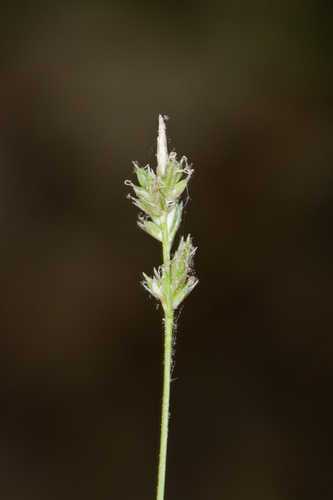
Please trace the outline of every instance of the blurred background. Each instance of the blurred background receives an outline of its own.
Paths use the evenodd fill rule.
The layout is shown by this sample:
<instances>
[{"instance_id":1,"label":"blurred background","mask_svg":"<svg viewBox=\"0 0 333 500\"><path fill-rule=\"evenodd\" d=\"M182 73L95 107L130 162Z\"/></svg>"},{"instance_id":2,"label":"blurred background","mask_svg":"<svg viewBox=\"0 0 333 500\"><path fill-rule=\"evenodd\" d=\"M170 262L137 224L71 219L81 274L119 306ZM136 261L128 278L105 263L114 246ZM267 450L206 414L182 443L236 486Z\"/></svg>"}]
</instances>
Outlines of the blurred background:
<instances>
[{"instance_id":1,"label":"blurred background","mask_svg":"<svg viewBox=\"0 0 333 500\"><path fill-rule=\"evenodd\" d=\"M332 53L333 3L324 0L232 1L135 2L131 0L60 2L7 3L0 8L0 145L0 495L4 500L153 499L155 494L162 374L161 313L139 284L142 271L148 272L161 261L159 245L136 227L137 212L126 199L125 179L133 176L132 160L154 166L158 113L168 114L169 149L188 156L195 169L182 232L191 232L199 249L195 265L201 284L187 300L178 321L167 482L167 500L305 500L333 498L331 397L333 368L332 304L333 260L333 137Z\"/></svg>"}]
</instances>

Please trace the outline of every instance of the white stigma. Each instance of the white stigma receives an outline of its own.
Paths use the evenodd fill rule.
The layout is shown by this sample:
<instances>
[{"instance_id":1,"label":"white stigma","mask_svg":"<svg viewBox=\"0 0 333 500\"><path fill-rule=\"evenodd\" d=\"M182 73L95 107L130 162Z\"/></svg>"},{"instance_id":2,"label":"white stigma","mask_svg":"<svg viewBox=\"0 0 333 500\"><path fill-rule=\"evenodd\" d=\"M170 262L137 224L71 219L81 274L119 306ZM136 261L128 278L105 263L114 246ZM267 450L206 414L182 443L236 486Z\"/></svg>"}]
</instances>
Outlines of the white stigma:
<instances>
[{"instance_id":1,"label":"white stigma","mask_svg":"<svg viewBox=\"0 0 333 500\"><path fill-rule=\"evenodd\" d=\"M168 160L167 138L166 135L166 127L164 119L162 115L159 115L159 125L157 143L157 164L158 172L162 175L166 174L165 173Z\"/></svg>"}]
</instances>

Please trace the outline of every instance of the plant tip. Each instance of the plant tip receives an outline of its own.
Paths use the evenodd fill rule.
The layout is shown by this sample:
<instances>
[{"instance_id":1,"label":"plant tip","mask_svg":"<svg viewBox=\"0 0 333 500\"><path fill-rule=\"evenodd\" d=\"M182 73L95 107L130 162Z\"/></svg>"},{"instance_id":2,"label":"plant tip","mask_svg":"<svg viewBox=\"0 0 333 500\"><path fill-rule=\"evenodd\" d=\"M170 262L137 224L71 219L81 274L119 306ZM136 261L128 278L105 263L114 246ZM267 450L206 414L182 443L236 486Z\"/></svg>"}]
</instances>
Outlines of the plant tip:
<instances>
[{"instance_id":1,"label":"plant tip","mask_svg":"<svg viewBox=\"0 0 333 500\"><path fill-rule=\"evenodd\" d=\"M159 118L158 136L157 141L157 158L158 170L161 175L165 174L167 164L169 158L167 146L166 126L165 123L164 118L160 113Z\"/></svg>"}]
</instances>

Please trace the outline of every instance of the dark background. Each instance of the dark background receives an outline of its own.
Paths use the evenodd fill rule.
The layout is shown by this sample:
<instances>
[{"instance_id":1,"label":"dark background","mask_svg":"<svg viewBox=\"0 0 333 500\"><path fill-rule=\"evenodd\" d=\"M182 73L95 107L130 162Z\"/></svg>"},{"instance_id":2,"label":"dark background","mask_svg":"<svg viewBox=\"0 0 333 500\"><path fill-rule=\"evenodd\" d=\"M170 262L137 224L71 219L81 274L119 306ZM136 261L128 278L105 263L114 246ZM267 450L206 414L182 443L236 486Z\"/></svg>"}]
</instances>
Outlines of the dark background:
<instances>
[{"instance_id":1,"label":"dark background","mask_svg":"<svg viewBox=\"0 0 333 500\"><path fill-rule=\"evenodd\" d=\"M332 88L333 10L331 1L187 1L97 1L91 2L34 2L2 4L0 22L0 227L0 495L4 500L95 499L154 499L158 450L162 363L161 313L139 284L142 270L148 272L161 261L159 245L136 228L137 211L128 202L123 180L132 176L132 159L154 166L158 112L168 114L169 148L189 157L195 169L182 232L190 231L199 248L195 266L201 283L186 302L178 322L167 482L167 500L305 500L333 498L331 404L333 365L332 307L333 257L333 101Z\"/></svg>"}]
</instances>

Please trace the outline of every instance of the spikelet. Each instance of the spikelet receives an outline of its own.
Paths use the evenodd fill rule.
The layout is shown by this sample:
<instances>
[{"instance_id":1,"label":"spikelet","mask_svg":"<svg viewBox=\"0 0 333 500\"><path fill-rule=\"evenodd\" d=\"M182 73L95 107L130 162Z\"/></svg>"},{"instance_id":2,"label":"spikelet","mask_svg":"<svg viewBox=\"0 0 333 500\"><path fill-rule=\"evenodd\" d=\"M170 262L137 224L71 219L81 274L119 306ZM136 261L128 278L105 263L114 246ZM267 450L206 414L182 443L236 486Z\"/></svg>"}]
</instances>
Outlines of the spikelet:
<instances>
[{"instance_id":1,"label":"spikelet","mask_svg":"<svg viewBox=\"0 0 333 500\"><path fill-rule=\"evenodd\" d=\"M134 195L127 195L141 212L138 219L139 227L171 250L172 245L182 220L183 210L183 203L181 198L187 187L193 171L190 167L185 156L178 160L175 152L168 153L165 121L163 116L159 114L159 125L157 143L157 167L155 171L149 166L140 167L137 162L133 162L138 185L129 180L124 183L133 189ZM189 236L185 239L181 237L178 248L168 262L164 262L151 278L144 273L143 285L153 297L160 301L165 309L170 302L174 311L197 284L198 280L194 277L192 263L196 249L193 245L191 237Z\"/></svg>"}]
</instances>

